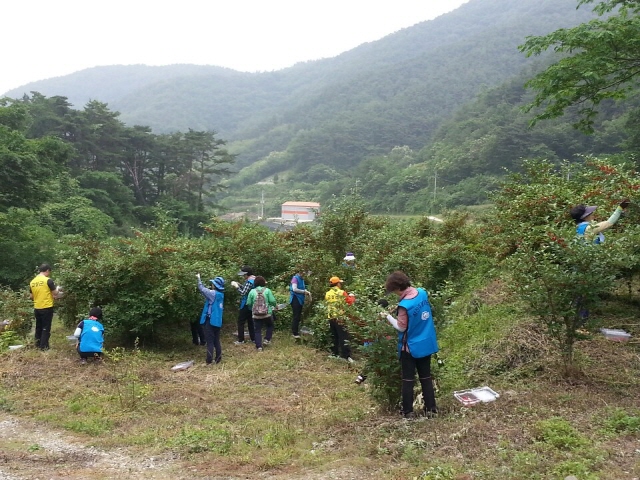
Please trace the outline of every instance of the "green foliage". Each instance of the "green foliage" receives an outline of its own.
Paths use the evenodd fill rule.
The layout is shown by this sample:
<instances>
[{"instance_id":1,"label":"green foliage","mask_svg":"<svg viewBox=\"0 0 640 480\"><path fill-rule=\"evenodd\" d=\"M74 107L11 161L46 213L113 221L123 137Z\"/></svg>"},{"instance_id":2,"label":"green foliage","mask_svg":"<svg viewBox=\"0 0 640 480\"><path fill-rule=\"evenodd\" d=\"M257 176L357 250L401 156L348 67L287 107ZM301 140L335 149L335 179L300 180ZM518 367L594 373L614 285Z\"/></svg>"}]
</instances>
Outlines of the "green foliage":
<instances>
[{"instance_id":1,"label":"green foliage","mask_svg":"<svg viewBox=\"0 0 640 480\"><path fill-rule=\"evenodd\" d=\"M0 283L9 286L14 289L25 289L28 281L34 276L36 266L45 262L56 263L58 247L55 234L51 229L43 225L40 215L36 212L30 210L17 208L11 208L5 213L0 213Z\"/></svg>"},{"instance_id":2,"label":"green foliage","mask_svg":"<svg viewBox=\"0 0 640 480\"><path fill-rule=\"evenodd\" d=\"M0 333L0 352L7 351L9 346L15 345L19 344L21 338L17 332L13 330L2 330Z\"/></svg>"},{"instance_id":3,"label":"green foliage","mask_svg":"<svg viewBox=\"0 0 640 480\"><path fill-rule=\"evenodd\" d=\"M587 201L613 210L622 198L629 196L640 187L640 181L629 166L614 164L610 161L590 159L582 167L570 166L557 170L548 162L526 162L524 172L510 177L501 191L496 194L497 222L501 227L501 235L514 290L546 327L550 335L559 345L567 367L573 362L573 346L578 337L576 330L582 325L584 313L597 304L599 298L612 287L614 278L624 270L631 273L639 267L635 252L636 229L621 222L620 229L627 229L627 234L616 241L595 246L576 238L575 225L569 219L567 213L572 205Z\"/></svg>"},{"instance_id":4,"label":"green foliage","mask_svg":"<svg viewBox=\"0 0 640 480\"><path fill-rule=\"evenodd\" d=\"M115 392L115 398L117 399L119 406L122 410L136 410L150 393L150 386L144 383L140 377L140 367L144 361L142 352L138 349L138 340L136 339L132 350L128 351L123 347L117 347L111 350L107 355L109 368L112 376L112 382ZM100 423L96 426L85 426L82 428L96 428L105 427Z\"/></svg>"},{"instance_id":5,"label":"green foliage","mask_svg":"<svg viewBox=\"0 0 640 480\"><path fill-rule=\"evenodd\" d=\"M571 106L578 106L580 119L574 126L588 132L593 132L593 124L597 106L607 99L619 100L625 98L633 86L637 85L638 42L640 37L640 4L636 1L611 0L598 3L594 11L604 18L589 21L573 28L557 30L548 35L527 37L527 41L518 48L528 56L538 55L550 49L564 55L561 59L527 82L527 86L537 91L535 99L525 110L530 110L542 106L543 110L535 116L533 124L538 120L559 117ZM579 7L597 0L579 0Z\"/></svg>"},{"instance_id":6,"label":"green foliage","mask_svg":"<svg viewBox=\"0 0 640 480\"><path fill-rule=\"evenodd\" d=\"M536 427L536 439L541 442L559 450L569 451L577 449L588 444L588 440L581 435L566 419L555 417L537 422Z\"/></svg>"},{"instance_id":7,"label":"green foliage","mask_svg":"<svg viewBox=\"0 0 640 480\"><path fill-rule=\"evenodd\" d=\"M609 414L605 421L604 427L606 431L617 434L630 435L636 435L640 433L640 415L636 414L636 415L631 414L622 409L616 409Z\"/></svg>"},{"instance_id":8,"label":"green foliage","mask_svg":"<svg viewBox=\"0 0 640 480\"><path fill-rule=\"evenodd\" d=\"M171 446L184 449L189 453L193 453L212 452L219 455L225 455L229 453L233 444L233 437L229 431L219 425L218 421L214 420L207 420L201 427L186 425L181 430L171 441Z\"/></svg>"},{"instance_id":9,"label":"green foliage","mask_svg":"<svg viewBox=\"0 0 640 480\"><path fill-rule=\"evenodd\" d=\"M24 290L15 291L8 288L0 288L0 320L9 320L10 322L6 330L13 333L18 337L25 337L30 331L32 326L33 312L33 304L29 299Z\"/></svg>"},{"instance_id":10,"label":"green foliage","mask_svg":"<svg viewBox=\"0 0 640 480\"><path fill-rule=\"evenodd\" d=\"M414 480L453 480L455 477L455 473L454 469L448 466L433 466L421 473L418 477L414 477Z\"/></svg>"}]
</instances>

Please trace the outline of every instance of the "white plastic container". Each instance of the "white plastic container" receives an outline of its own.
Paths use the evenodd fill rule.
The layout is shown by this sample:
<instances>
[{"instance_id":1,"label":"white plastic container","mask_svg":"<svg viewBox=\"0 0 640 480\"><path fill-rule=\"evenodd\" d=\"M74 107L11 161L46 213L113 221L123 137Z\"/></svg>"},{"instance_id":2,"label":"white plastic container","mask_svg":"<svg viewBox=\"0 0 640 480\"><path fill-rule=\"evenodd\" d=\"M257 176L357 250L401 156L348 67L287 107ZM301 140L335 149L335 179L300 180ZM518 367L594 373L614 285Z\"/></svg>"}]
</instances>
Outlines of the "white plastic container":
<instances>
[{"instance_id":1,"label":"white plastic container","mask_svg":"<svg viewBox=\"0 0 640 480\"><path fill-rule=\"evenodd\" d=\"M494 401L499 398L499 394L487 386L460 391L454 391L454 397L465 406L472 406L481 403L486 403Z\"/></svg>"},{"instance_id":2,"label":"white plastic container","mask_svg":"<svg viewBox=\"0 0 640 480\"><path fill-rule=\"evenodd\" d=\"M611 329L603 328L599 331L604 334L606 338L612 341L623 342L627 342L631 338L631 334L623 330L619 329Z\"/></svg>"},{"instance_id":3,"label":"white plastic container","mask_svg":"<svg viewBox=\"0 0 640 480\"><path fill-rule=\"evenodd\" d=\"M186 370L192 366L193 366L195 361L191 360L189 361L183 362L178 364L171 368L172 371L175 372L179 371Z\"/></svg>"},{"instance_id":4,"label":"white plastic container","mask_svg":"<svg viewBox=\"0 0 640 480\"><path fill-rule=\"evenodd\" d=\"M73 335L68 335L70 336L66 336L67 341L70 343L76 343L78 341L78 337L77 337Z\"/></svg>"},{"instance_id":5,"label":"white plastic container","mask_svg":"<svg viewBox=\"0 0 640 480\"><path fill-rule=\"evenodd\" d=\"M24 345L14 345L12 346L8 346L9 350L15 350L20 349L24 347Z\"/></svg>"}]
</instances>

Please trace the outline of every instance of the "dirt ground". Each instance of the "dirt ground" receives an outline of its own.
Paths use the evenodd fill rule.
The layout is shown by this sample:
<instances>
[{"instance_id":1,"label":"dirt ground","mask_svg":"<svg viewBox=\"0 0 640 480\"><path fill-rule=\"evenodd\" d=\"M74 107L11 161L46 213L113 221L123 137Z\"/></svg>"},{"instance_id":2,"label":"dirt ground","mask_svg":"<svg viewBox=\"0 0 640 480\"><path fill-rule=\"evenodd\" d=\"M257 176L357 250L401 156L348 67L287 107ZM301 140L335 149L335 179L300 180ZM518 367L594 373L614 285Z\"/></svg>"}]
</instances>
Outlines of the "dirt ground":
<instances>
[{"instance_id":1,"label":"dirt ground","mask_svg":"<svg viewBox=\"0 0 640 480\"><path fill-rule=\"evenodd\" d=\"M214 472L204 472L202 466L198 468L190 465L179 457L163 456L149 456L121 448L109 451L91 446L90 438L77 436L43 427L30 420L20 419L5 413L0 413L0 480L76 480L85 479L100 480L113 479L124 480L145 478L161 480L194 479L225 480L237 480L251 478L268 478L276 480L350 480L373 479L372 474L364 474L351 467L339 467L332 470L320 472L307 472L301 475L275 475L269 472L236 477L226 476L216 476Z\"/></svg>"}]
</instances>

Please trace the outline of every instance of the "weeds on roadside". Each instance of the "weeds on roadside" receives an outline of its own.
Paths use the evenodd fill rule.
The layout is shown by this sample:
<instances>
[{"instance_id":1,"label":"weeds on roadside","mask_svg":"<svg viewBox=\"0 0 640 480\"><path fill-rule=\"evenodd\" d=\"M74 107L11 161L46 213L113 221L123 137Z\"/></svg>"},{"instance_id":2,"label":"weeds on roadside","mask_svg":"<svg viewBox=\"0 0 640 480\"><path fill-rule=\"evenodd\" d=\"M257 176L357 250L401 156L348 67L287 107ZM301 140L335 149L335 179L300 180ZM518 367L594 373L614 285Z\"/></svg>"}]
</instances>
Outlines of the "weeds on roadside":
<instances>
[{"instance_id":1,"label":"weeds on roadside","mask_svg":"<svg viewBox=\"0 0 640 480\"><path fill-rule=\"evenodd\" d=\"M108 355L109 362L108 363L112 376L112 380L116 390L116 395L120 405L123 410L135 410L139 405L150 393L150 385L143 383L139 375L141 365L143 361L141 352L139 348L139 339L136 338L133 349L129 352L123 347L116 347L111 350Z\"/></svg>"},{"instance_id":2,"label":"weeds on roadside","mask_svg":"<svg viewBox=\"0 0 640 480\"><path fill-rule=\"evenodd\" d=\"M20 335L16 331L12 330L7 330L0 333L0 352L7 350L10 345L18 344L20 341Z\"/></svg>"}]
</instances>

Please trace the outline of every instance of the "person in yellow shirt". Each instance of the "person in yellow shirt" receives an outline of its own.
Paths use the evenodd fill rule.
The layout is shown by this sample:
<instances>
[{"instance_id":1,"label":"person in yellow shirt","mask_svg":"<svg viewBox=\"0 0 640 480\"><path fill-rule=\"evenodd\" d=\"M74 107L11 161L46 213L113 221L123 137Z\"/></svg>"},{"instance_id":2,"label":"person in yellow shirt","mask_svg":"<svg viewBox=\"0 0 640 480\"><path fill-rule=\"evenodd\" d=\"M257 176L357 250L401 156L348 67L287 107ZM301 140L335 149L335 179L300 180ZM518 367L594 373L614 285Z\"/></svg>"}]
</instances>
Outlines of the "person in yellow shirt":
<instances>
[{"instance_id":1,"label":"person in yellow shirt","mask_svg":"<svg viewBox=\"0 0 640 480\"><path fill-rule=\"evenodd\" d=\"M59 288L50 277L51 271L50 265L46 264L42 264L39 268L39 274L30 281L30 297L34 303L34 314L36 322L35 333L35 341L36 347L45 350L49 349L49 342L51 327L54 311L54 298L58 298L62 293Z\"/></svg>"},{"instance_id":2,"label":"person in yellow shirt","mask_svg":"<svg viewBox=\"0 0 640 480\"><path fill-rule=\"evenodd\" d=\"M332 352L334 357L340 357L351 363L355 362L351 357L351 353L349 343L349 336L345 326L345 309L347 293L342 288L343 281L338 276L332 276L329 281L331 288L325 293L325 300L327 303L327 308L330 330L333 340Z\"/></svg>"}]
</instances>

